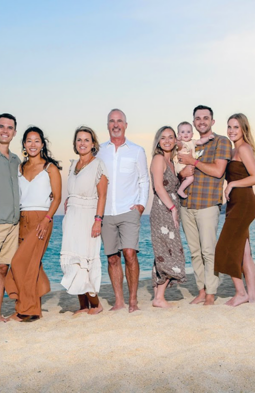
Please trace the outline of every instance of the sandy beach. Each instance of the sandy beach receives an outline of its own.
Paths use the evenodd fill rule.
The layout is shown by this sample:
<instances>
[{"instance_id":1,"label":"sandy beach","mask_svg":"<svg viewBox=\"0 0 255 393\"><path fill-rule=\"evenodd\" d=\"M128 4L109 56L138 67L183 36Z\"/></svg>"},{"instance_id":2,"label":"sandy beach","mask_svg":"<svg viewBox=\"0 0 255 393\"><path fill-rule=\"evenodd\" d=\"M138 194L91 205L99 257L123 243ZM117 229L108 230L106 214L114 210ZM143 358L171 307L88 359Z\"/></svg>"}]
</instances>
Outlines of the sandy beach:
<instances>
[{"instance_id":1,"label":"sandy beach","mask_svg":"<svg viewBox=\"0 0 255 393\"><path fill-rule=\"evenodd\" d=\"M150 280L141 281L139 285L139 305L142 310L129 315L127 309L113 312L108 311L114 300L112 289L110 285L101 286L100 296L104 311L96 317L84 314L73 317L71 313L79 307L76 297L67 295L64 291L52 292L43 298L43 319L32 323L18 323L13 321L0 324L1 338L1 392L147 392L255 392L255 304L245 304L236 308L225 306L224 302L235 293L230 278L225 278L220 286L215 306L188 305L196 293L196 287L193 275L188 275L188 283L166 291L173 308L164 310L151 307L152 291ZM3 315L11 314L14 309L14 301L4 298ZM125 285L125 300L129 300L127 289Z\"/></svg>"}]
</instances>

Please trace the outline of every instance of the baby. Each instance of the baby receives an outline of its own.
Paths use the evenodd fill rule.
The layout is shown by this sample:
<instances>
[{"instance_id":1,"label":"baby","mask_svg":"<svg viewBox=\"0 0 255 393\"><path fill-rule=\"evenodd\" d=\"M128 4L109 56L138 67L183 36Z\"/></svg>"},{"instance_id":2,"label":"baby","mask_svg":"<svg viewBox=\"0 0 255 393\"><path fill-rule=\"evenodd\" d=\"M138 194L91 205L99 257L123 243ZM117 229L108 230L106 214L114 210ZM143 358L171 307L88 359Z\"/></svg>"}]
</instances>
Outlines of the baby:
<instances>
[{"instance_id":1,"label":"baby","mask_svg":"<svg viewBox=\"0 0 255 393\"><path fill-rule=\"evenodd\" d=\"M187 153L187 154L191 152L193 157L196 158L195 147L203 145L209 142L209 140L214 139L214 135L210 135L209 137L204 137L197 140L192 140L193 134L193 129L191 124L185 121L180 123L177 128L178 129L177 144L177 148L179 151L182 150L182 153ZM180 186L177 192L183 199L188 198L184 191L194 180L194 176L187 176ZM176 175L180 174L179 173L186 165L179 163L176 152L176 154L173 159Z\"/></svg>"}]
</instances>

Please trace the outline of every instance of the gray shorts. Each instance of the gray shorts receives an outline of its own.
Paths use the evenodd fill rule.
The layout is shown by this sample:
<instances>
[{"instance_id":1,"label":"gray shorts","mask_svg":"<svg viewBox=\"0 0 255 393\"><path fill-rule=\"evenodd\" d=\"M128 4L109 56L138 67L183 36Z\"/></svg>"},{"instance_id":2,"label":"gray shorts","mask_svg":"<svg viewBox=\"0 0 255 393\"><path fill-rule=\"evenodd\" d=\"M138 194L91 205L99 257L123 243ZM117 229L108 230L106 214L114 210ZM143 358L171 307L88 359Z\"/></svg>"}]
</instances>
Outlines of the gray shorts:
<instances>
[{"instance_id":1,"label":"gray shorts","mask_svg":"<svg viewBox=\"0 0 255 393\"><path fill-rule=\"evenodd\" d=\"M112 255L117 253L121 250L128 248L133 249L139 252L139 240L140 218L140 214L138 210L134 209L129 212L121 214L114 216L104 216L102 230L101 234L104 245L104 249L105 255Z\"/></svg>"}]
</instances>

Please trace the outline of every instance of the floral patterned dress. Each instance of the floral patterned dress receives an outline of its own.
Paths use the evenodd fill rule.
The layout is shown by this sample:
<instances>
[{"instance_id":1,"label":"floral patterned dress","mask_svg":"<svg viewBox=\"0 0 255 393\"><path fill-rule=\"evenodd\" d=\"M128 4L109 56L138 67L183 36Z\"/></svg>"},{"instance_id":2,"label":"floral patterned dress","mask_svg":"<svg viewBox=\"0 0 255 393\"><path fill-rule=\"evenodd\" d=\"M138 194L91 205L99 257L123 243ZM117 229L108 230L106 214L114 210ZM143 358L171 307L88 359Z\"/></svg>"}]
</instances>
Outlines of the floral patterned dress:
<instances>
[{"instance_id":1,"label":"floral patterned dress","mask_svg":"<svg viewBox=\"0 0 255 393\"><path fill-rule=\"evenodd\" d=\"M151 174L154 193L154 197L150 215L151 233L152 242L155 258L152 273L152 277L153 287L164 284L170 278L169 285L171 286L175 282L186 282L185 267L185 261L183 249L180 236L180 231L174 227L172 212L165 206L156 193L154 188L153 175ZM163 177L163 184L167 192L177 208L179 217L180 217L180 204L177 192L179 185L179 181L168 165Z\"/></svg>"}]
</instances>

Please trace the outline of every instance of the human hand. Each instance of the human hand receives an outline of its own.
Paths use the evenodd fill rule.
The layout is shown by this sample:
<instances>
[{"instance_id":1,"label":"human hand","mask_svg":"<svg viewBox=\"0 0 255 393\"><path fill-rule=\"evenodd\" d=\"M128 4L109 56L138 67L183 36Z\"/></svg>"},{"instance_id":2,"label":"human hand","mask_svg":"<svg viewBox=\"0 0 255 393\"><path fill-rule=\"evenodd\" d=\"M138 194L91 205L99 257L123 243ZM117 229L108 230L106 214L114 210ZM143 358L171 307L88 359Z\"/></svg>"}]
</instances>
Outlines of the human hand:
<instances>
[{"instance_id":1,"label":"human hand","mask_svg":"<svg viewBox=\"0 0 255 393\"><path fill-rule=\"evenodd\" d=\"M231 181L227 186L225 190L224 191L225 197L228 202L230 199L230 197L229 196L232 190L233 186L231 185Z\"/></svg>"},{"instance_id":2,"label":"human hand","mask_svg":"<svg viewBox=\"0 0 255 393\"><path fill-rule=\"evenodd\" d=\"M192 165L187 165L186 167L182 169L182 170L179 174L182 180L186 178L187 177L192 176L194 173L194 166Z\"/></svg>"},{"instance_id":3,"label":"human hand","mask_svg":"<svg viewBox=\"0 0 255 393\"><path fill-rule=\"evenodd\" d=\"M178 152L177 158L178 156L178 160L181 164L188 165L194 165L194 162L195 160L192 155L190 151L190 153L186 153Z\"/></svg>"},{"instance_id":4,"label":"human hand","mask_svg":"<svg viewBox=\"0 0 255 393\"><path fill-rule=\"evenodd\" d=\"M179 223L178 212L176 207L175 206L172 210L172 215L174 223L175 228L178 229L179 229Z\"/></svg>"},{"instance_id":5,"label":"human hand","mask_svg":"<svg viewBox=\"0 0 255 393\"><path fill-rule=\"evenodd\" d=\"M100 236L101 233L102 221L95 221L92 227L91 233L91 237L95 238L99 236Z\"/></svg>"},{"instance_id":6,"label":"human hand","mask_svg":"<svg viewBox=\"0 0 255 393\"><path fill-rule=\"evenodd\" d=\"M130 209L130 210L134 210L134 209L138 210L138 211L140 214L141 215L143 214L144 210L145 209L143 205L137 204L135 205L133 205Z\"/></svg>"},{"instance_id":7,"label":"human hand","mask_svg":"<svg viewBox=\"0 0 255 393\"><path fill-rule=\"evenodd\" d=\"M46 232L47 233L49 225L49 220L46 216L38 225L36 229L37 237L41 240L43 240L45 236Z\"/></svg>"}]
</instances>

